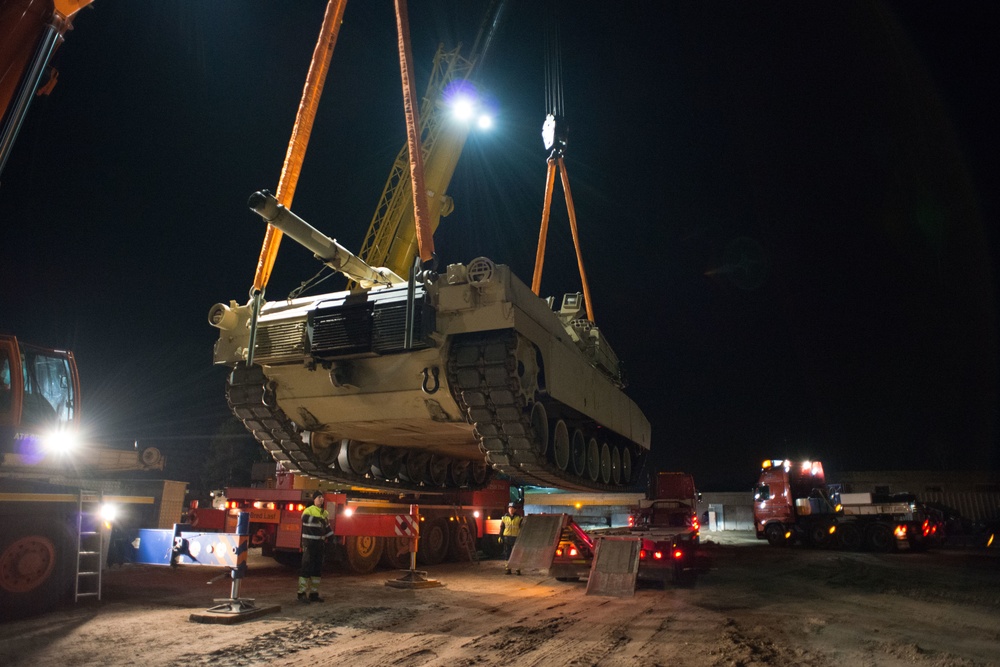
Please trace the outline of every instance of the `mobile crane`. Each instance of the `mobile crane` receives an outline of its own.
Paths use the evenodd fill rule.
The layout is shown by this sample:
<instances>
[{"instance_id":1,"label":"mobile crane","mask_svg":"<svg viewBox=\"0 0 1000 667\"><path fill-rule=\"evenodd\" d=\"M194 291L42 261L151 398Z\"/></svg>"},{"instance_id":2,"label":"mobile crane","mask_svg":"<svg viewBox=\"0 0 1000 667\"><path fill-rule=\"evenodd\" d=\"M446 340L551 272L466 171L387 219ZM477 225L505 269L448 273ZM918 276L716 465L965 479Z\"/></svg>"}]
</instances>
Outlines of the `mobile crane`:
<instances>
[{"instance_id":1,"label":"mobile crane","mask_svg":"<svg viewBox=\"0 0 1000 667\"><path fill-rule=\"evenodd\" d=\"M180 482L121 480L120 473L163 469L164 459L156 448L116 450L89 443L80 438L80 384L73 352L22 343L13 335L0 335L0 538L0 616L39 612L72 594L75 599L100 595L100 580L109 544L111 522L129 512L132 523L170 523L179 519L186 485Z\"/></svg>"}]
</instances>

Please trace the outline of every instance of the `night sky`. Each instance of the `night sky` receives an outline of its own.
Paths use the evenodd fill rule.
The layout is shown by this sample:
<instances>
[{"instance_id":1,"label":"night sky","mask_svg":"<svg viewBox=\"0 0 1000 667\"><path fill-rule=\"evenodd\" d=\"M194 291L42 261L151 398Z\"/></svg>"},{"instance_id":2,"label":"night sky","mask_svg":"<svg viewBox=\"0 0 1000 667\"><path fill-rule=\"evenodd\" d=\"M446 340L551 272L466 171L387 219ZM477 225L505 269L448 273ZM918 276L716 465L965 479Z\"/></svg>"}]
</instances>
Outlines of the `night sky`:
<instances>
[{"instance_id":1,"label":"night sky","mask_svg":"<svg viewBox=\"0 0 1000 667\"><path fill-rule=\"evenodd\" d=\"M597 323L628 368L631 395L652 422L655 466L693 472L704 490L749 488L764 457L821 458L830 469L1000 469L997 418L998 78L1000 12L984 3L876 2L806 3L557 2L556 10L570 141L567 159ZM36 100L0 181L0 329L32 342L75 350L82 375L85 422L93 437L114 444L141 442L158 445L173 461L194 461L226 419L223 370L210 365L215 332L205 321L211 304L247 298L265 228L244 205L251 191L275 188L325 3L216 0L145 3L99 0L79 15L55 59L60 77L51 97ZM480 77L500 112L493 132L471 136L450 188L457 210L443 221L435 242L444 265L486 254L530 283L544 189L545 39L551 16L542 2L512 1ZM292 209L352 250L359 248L394 158L405 139L391 0L350 1ZM410 0L417 87L423 91L436 44L471 46L486 3ZM542 294L580 290L564 206L556 200ZM266 296L278 300L320 268L308 253L285 240Z\"/></svg>"}]
</instances>

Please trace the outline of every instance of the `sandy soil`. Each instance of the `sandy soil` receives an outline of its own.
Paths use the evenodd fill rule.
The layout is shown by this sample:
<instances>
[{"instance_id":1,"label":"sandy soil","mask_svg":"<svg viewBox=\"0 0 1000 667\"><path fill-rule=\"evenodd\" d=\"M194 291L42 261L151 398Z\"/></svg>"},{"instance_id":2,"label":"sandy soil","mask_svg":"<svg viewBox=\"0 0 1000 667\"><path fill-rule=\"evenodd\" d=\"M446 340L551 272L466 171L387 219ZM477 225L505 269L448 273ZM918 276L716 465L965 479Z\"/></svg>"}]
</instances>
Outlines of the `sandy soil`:
<instances>
[{"instance_id":1,"label":"sandy soil","mask_svg":"<svg viewBox=\"0 0 1000 667\"><path fill-rule=\"evenodd\" d=\"M189 617L230 594L228 578L206 585L219 569L128 566L107 573L104 600L0 625L0 665L41 667L49 665L347 665L356 666L645 665L698 666L721 665L902 665L951 666L1000 665L1000 557L975 550L952 550L918 554L871 554L772 548L744 534L707 534L703 551L711 568L691 587L641 588L630 598L586 596L584 583L568 584L540 575L504 576L501 561L442 565L427 570L443 587L403 591L384 584L398 572L379 572L363 577L333 574L324 578L325 603L301 605L294 598L295 574L258 557L251 557L252 574L243 582L241 594L282 610L235 626L191 623Z\"/></svg>"}]
</instances>

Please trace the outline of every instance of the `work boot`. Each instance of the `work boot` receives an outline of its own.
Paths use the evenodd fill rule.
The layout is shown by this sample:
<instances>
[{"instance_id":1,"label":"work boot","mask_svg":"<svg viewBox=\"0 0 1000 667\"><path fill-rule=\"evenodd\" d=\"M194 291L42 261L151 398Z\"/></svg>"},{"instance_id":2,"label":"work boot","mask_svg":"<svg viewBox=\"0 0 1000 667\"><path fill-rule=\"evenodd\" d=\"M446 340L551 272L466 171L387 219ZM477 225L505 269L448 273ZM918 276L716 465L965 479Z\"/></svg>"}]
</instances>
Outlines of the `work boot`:
<instances>
[{"instance_id":1,"label":"work boot","mask_svg":"<svg viewBox=\"0 0 1000 667\"><path fill-rule=\"evenodd\" d=\"M516 572L516 575L521 576L521 571L522 570L518 569L514 572Z\"/></svg>"},{"instance_id":2,"label":"work boot","mask_svg":"<svg viewBox=\"0 0 1000 667\"><path fill-rule=\"evenodd\" d=\"M309 601L306 595L306 593L302 592L304 593L298 593L297 595L297 599L299 603L307 604Z\"/></svg>"},{"instance_id":3,"label":"work boot","mask_svg":"<svg viewBox=\"0 0 1000 667\"><path fill-rule=\"evenodd\" d=\"M318 593L314 592L309 594L309 602L316 602L320 603L325 602L324 598L320 597Z\"/></svg>"}]
</instances>

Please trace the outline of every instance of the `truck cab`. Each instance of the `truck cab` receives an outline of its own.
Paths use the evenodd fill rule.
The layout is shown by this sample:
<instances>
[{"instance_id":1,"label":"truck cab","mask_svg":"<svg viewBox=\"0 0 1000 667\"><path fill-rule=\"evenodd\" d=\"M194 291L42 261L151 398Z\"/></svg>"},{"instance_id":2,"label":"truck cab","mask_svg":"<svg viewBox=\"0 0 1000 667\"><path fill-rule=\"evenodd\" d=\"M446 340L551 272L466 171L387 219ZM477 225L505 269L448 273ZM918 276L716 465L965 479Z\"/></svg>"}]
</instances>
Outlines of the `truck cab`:
<instances>
[{"instance_id":1,"label":"truck cab","mask_svg":"<svg viewBox=\"0 0 1000 667\"><path fill-rule=\"evenodd\" d=\"M52 349L21 343L15 336L0 334L0 453L41 456L43 449L57 444L56 437L73 435L79 424L79 381L75 359L72 352Z\"/></svg>"}]
</instances>

